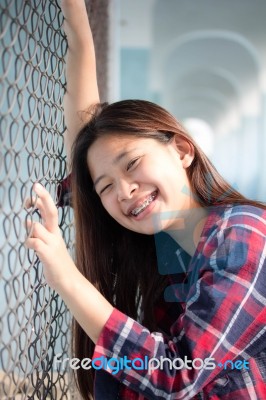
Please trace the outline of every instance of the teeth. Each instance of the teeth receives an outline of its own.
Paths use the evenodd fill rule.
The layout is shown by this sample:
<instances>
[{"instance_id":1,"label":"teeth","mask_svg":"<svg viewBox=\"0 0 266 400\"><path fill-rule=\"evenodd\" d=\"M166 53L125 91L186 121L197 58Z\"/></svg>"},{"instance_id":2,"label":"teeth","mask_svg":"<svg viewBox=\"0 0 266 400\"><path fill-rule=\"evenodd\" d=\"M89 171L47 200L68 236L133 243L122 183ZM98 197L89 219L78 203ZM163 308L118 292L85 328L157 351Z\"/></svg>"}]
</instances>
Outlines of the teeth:
<instances>
[{"instance_id":1,"label":"teeth","mask_svg":"<svg viewBox=\"0 0 266 400\"><path fill-rule=\"evenodd\" d=\"M142 205L132 210L131 213L132 215L136 216L140 214L154 199L156 197L156 193L151 195L142 203Z\"/></svg>"}]
</instances>

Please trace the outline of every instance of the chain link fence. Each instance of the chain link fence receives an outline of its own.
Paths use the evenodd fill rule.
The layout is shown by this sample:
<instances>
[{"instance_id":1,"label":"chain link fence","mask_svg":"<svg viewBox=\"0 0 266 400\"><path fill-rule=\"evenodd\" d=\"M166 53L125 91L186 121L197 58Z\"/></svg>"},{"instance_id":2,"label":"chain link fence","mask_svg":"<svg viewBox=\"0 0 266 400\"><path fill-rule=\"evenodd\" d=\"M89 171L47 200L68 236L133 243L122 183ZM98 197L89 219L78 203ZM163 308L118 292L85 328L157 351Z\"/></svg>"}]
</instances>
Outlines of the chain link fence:
<instances>
[{"instance_id":1,"label":"chain link fence","mask_svg":"<svg viewBox=\"0 0 266 400\"><path fill-rule=\"evenodd\" d=\"M38 214L34 206L29 212L23 208L24 200L32 195L32 184L37 181L41 182L57 201L59 183L66 174L66 166L63 139L64 124L62 104L65 86L64 59L67 49L67 44L62 27L63 17L60 7L60 0L0 0L0 138L1 142L0 161L0 334L0 400L15 399L60 399L79 398L73 391L72 377L69 371L57 371L53 369L53 361L55 354L62 353L62 358L70 356L70 333L71 317L59 296L47 286L43 278L42 267L35 254L24 247L26 219L38 220ZM100 60L98 74L101 97L104 101L107 90L108 11L107 2L103 0L93 0L87 4L95 40L97 59ZM72 211L69 206L59 207L59 223L68 248L72 250L74 242L73 233Z\"/></svg>"}]
</instances>

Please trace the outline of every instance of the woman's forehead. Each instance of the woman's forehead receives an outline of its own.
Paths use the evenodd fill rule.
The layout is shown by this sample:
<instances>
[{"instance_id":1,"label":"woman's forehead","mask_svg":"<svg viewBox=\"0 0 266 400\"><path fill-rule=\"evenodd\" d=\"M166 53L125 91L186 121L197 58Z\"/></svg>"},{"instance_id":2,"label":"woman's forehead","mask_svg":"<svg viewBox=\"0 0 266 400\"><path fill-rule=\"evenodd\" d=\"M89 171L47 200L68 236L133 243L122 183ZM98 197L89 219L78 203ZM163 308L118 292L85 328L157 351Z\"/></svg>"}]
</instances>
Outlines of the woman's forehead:
<instances>
[{"instance_id":1,"label":"woman's forehead","mask_svg":"<svg viewBox=\"0 0 266 400\"><path fill-rule=\"evenodd\" d=\"M104 154L114 156L118 153L124 150L128 152L138 148L145 147L149 147L151 144L151 142L157 142L153 139L148 137L146 138L133 136L119 135L106 135L97 139L91 146L88 151L88 155L87 156L88 160L96 158Z\"/></svg>"},{"instance_id":2,"label":"woman's forehead","mask_svg":"<svg viewBox=\"0 0 266 400\"><path fill-rule=\"evenodd\" d=\"M111 164L116 164L124 158L132 153L143 150L151 150L154 144L155 146L157 142L156 139L122 135L107 135L99 138L92 144L88 151L87 156L87 163L92 175L95 170L99 170L100 166Z\"/></svg>"}]
</instances>

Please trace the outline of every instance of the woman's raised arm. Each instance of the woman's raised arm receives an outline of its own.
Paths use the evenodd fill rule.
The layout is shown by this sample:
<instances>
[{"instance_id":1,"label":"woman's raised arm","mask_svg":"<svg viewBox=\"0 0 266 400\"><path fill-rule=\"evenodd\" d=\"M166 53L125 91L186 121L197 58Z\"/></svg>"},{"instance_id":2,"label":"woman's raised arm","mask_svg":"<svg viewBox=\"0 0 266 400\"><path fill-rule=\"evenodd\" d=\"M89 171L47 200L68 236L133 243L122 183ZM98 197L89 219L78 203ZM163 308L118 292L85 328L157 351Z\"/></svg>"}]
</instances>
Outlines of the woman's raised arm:
<instances>
[{"instance_id":1,"label":"woman's raised arm","mask_svg":"<svg viewBox=\"0 0 266 400\"><path fill-rule=\"evenodd\" d=\"M65 18L64 25L64 29L67 36L68 48L66 62L66 92L64 98L64 110L66 127L65 138L65 143L68 161L70 159L71 147L79 130L84 123L85 114L81 113L91 105L99 102L99 94L97 82L95 54L93 40L85 4L85 0L62 0L61 6Z\"/></svg>"}]
</instances>

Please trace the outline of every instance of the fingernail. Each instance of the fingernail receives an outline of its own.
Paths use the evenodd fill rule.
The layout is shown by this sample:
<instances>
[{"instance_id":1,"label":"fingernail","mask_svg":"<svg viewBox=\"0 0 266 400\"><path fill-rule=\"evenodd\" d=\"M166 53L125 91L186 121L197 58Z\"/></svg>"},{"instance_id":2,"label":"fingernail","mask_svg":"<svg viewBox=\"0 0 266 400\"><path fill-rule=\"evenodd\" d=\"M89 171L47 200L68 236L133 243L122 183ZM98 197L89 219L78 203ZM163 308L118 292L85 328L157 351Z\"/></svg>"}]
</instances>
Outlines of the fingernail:
<instances>
[{"instance_id":1,"label":"fingernail","mask_svg":"<svg viewBox=\"0 0 266 400\"><path fill-rule=\"evenodd\" d=\"M37 183L34 184L34 191L36 192L40 192L42 189L42 185L41 184L37 182Z\"/></svg>"},{"instance_id":2,"label":"fingernail","mask_svg":"<svg viewBox=\"0 0 266 400\"><path fill-rule=\"evenodd\" d=\"M36 197L32 197L30 198L26 198L23 203L23 207L28 213L28 209L32 207L34 207L34 205L36 202Z\"/></svg>"}]
</instances>

